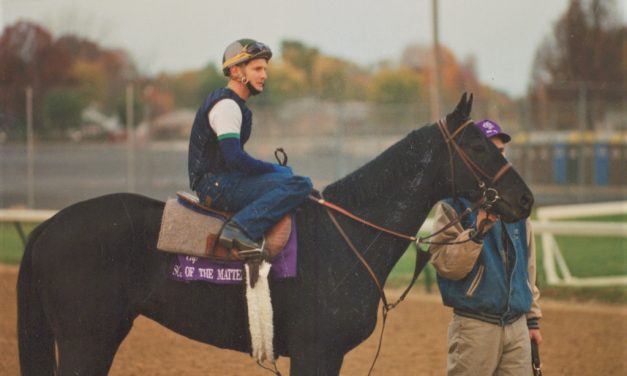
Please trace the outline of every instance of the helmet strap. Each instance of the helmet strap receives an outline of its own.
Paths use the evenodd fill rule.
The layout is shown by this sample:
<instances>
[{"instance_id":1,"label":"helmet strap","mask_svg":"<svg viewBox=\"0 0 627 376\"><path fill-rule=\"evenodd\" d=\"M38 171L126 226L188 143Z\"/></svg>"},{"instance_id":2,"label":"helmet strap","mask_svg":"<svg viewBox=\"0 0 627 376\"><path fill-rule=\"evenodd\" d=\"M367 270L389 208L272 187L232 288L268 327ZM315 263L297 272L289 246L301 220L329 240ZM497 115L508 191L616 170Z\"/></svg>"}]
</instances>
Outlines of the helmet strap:
<instances>
[{"instance_id":1,"label":"helmet strap","mask_svg":"<svg viewBox=\"0 0 627 376\"><path fill-rule=\"evenodd\" d=\"M260 91L255 88L247 79L245 84L248 89L253 96L256 95L260 94Z\"/></svg>"},{"instance_id":2,"label":"helmet strap","mask_svg":"<svg viewBox=\"0 0 627 376\"><path fill-rule=\"evenodd\" d=\"M242 84L246 86L251 95L255 96L261 93L261 91L257 90L250 82L242 70L242 75L239 77L233 79L235 80Z\"/></svg>"}]
</instances>

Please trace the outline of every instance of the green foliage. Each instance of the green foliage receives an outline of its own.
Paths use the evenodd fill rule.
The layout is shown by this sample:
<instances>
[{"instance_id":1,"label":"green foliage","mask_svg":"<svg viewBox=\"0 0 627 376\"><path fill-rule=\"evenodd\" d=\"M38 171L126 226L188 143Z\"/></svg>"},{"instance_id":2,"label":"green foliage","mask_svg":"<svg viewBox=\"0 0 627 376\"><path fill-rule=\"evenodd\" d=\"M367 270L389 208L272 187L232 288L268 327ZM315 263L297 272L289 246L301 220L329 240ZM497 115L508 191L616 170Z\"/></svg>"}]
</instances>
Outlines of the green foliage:
<instances>
[{"instance_id":1,"label":"green foliage","mask_svg":"<svg viewBox=\"0 0 627 376\"><path fill-rule=\"evenodd\" d=\"M144 109L143 104L135 90L133 97L133 115L132 124L135 128L141 122L144 116ZM127 105L125 96L121 96L117 101L116 105L118 118L120 124L127 124Z\"/></svg>"},{"instance_id":2,"label":"green foliage","mask_svg":"<svg viewBox=\"0 0 627 376\"><path fill-rule=\"evenodd\" d=\"M304 72L305 76L310 78L312 77L313 69L315 62L319 55L319 51L315 48L309 47L301 42L293 40L284 40L281 44L281 57L284 62Z\"/></svg>"},{"instance_id":3,"label":"green foliage","mask_svg":"<svg viewBox=\"0 0 627 376\"><path fill-rule=\"evenodd\" d=\"M269 66L268 76L269 78L265 85L263 95L254 97L254 103L266 105L272 105L279 104L287 100L299 98L311 94L308 90L307 78L304 71L288 64L277 62Z\"/></svg>"},{"instance_id":4,"label":"green foliage","mask_svg":"<svg viewBox=\"0 0 627 376\"><path fill-rule=\"evenodd\" d=\"M81 118L82 112L86 105L82 99L80 93L75 90L67 88L54 88L47 92L44 101L45 122L47 131L51 133L58 133L62 131L79 127L81 124Z\"/></svg>"},{"instance_id":5,"label":"green foliage","mask_svg":"<svg viewBox=\"0 0 627 376\"><path fill-rule=\"evenodd\" d=\"M421 91L424 85L420 76L413 70L405 68L399 69L383 69L376 73L373 77L369 95L370 100L376 103L385 104L408 103L416 103L421 101Z\"/></svg>"},{"instance_id":6,"label":"green foliage","mask_svg":"<svg viewBox=\"0 0 627 376\"><path fill-rule=\"evenodd\" d=\"M196 103L192 107L194 108L198 106L210 92L221 87L224 87L227 83L227 78L223 74L221 70L214 64L210 62L200 73L200 77L199 79L200 83L196 91Z\"/></svg>"},{"instance_id":7,"label":"green foliage","mask_svg":"<svg viewBox=\"0 0 627 376\"><path fill-rule=\"evenodd\" d=\"M71 79L77 82L78 90L83 99L86 104L95 103L101 103L106 99L108 88L107 77L103 65L97 62L77 61L72 68Z\"/></svg>"}]
</instances>

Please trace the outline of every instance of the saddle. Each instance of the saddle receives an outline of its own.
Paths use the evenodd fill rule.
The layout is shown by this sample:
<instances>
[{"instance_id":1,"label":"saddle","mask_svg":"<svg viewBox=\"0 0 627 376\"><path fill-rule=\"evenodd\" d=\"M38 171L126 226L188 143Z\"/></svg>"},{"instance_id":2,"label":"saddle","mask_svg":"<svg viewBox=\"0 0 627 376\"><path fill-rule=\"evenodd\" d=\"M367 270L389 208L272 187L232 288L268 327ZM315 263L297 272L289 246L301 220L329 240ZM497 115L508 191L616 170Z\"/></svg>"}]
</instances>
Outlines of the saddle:
<instances>
[{"instance_id":1,"label":"saddle","mask_svg":"<svg viewBox=\"0 0 627 376\"><path fill-rule=\"evenodd\" d=\"M167 200L164 210L157 245L157 249L168 252L208 258L220 261L243 261L236 250L229 250L219 244L218 240L225 223L235 213L221 212L200 203L197 197L186 192L177 192L176 197ZM265 246L271 259L282 251L288 240L293 227L292 216L288 214L273 226L265 235Z\"/></svg>"}]
</instances>

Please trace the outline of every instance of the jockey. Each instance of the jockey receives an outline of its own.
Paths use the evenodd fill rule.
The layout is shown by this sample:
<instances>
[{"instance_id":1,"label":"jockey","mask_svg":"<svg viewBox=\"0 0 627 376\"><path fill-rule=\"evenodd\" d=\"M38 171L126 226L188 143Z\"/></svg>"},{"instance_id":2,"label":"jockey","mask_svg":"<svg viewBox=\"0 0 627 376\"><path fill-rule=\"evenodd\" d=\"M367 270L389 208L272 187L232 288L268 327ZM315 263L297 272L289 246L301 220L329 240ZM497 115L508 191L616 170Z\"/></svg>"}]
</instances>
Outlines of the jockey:
<instances>
[{"instance_id":1,"label":"jockey","mask_svg":"<svg viewBox=\"0 0 627 376\"><path fill-rule=\"evenodd\" d=\"M262 252L262 241L264 233L281 218L305 201L312 189L312 181L307 177L293 175L290 167L266 162L252 157L243 150L252 132L252 113L246 104L246 99L263 92L267 74L268 63L272 56L270 48L264 44L251 39L240 39L230 44L224 52L222 70L229 79L227 86L211 92L199 107L192 128L189 145L188 168L190 187L198 196L201 202L217 210L237 213L224 225L218 242L229 249L235 248L244 259L259 257Z\"/></svg>"}]
</instances>

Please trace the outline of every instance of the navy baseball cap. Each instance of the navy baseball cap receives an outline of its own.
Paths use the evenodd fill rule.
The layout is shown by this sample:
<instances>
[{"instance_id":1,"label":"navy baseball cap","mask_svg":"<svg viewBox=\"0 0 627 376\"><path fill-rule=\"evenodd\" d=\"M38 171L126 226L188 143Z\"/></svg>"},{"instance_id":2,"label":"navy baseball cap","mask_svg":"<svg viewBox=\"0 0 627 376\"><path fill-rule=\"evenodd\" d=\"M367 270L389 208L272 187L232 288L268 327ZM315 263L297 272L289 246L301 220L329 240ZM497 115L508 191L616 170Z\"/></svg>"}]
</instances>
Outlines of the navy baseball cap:
<instances>
[{"instance_id":1,"label":"navy baseball cap","mask_svg":"<svg viewBox=\"0 0 627 376\"><path fill-rule=\"evenodd\" d=\"M499 124L491 120L486 119L475 122L475 125L483 132L485 136L489 138L494 137L500 137L505 144L511 140L511 136L503 132Z\"/></svg>"}]
</instances>

